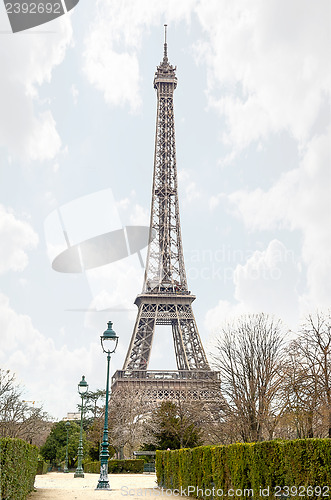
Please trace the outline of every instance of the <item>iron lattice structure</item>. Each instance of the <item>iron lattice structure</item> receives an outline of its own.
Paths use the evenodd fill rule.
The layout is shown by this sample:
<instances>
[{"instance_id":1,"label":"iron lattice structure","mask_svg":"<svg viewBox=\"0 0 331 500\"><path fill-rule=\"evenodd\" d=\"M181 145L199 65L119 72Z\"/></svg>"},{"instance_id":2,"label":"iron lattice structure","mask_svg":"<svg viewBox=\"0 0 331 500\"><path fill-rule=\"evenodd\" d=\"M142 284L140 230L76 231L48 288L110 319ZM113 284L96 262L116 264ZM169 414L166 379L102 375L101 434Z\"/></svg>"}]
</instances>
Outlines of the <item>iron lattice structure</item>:
<instances>
[{"instance_id":1,"label":"iron lattice structure","mask_svg":"<svg viewBox=\"0 0 331 500\"><path fill-rule=\"evenodd\" d=\"M192 308L192 303L196 297L188 290L183 253L179 209L177 177L175 130L173 96L177 85L176 68L169 63L167 53L167 42L165 37L163 60L157 68L154 79L154 87L157 92L157 110L153 181L149 243L143 289L134 302L138 307L138 313L132 337L122 371L116 372L113 378L113 391L118 384L129 383L138 386L144 385L154 399L172 399L171 395L182 387L190 390L194 395L196 385L206 388L206 382L217 379L217 374L211 371L199 334ZM178 372L147 372L151 351L151 347L156 325L171 325Z\"/></svg>"}]
</instances>

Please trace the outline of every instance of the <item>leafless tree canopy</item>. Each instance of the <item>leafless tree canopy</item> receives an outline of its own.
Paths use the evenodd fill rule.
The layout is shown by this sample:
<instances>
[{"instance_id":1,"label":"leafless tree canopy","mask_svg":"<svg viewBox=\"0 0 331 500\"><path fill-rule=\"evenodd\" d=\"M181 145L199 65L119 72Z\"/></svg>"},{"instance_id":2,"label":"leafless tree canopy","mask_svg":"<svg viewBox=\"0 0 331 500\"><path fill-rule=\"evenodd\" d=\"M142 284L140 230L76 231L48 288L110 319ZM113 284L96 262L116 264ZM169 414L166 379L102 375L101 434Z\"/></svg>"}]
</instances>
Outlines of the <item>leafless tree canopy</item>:
<instances>
[{"instance_id":1,"label":"leafless tree canopy","mask_svg":"<svg viewBox=\"0 0 331 500\"><path fill-rule=\"evenodd\" d=\"M146 424L150 417L152 409L144 397L143 392L131 387L124 388L116 390L111 396L109 404L109 431L110 441L117 451L121 451L126 448L127 457L133 457L133 451L138 450L140 445L145 442L150 429Z\"/></svg>"},{"instance_id":2,"label":"leafless tree canopy","mask_svg":"<svg viewBox=\"0 0 331 500\"><path fill-rule=\"evenodd\" d=\"M280 382L279 369L284 357L284 335L281 323L264 314L239 317L238 322L223 329L217 341L213 357L215 366L221 373L221 389L226 401L223 420L232 422L236 427L234 434L238 433L243 441L256 441L272 437L276 419L280 409L278 397Z\"/></svg>"},{"instance_id":3,"label":"leafless tree canopy","mask_svg":"<svg viewBox=\"0 0 331 500\"><path fill-rule=\"evenodd\" d=\"M295 417L298 437L326 436L331 437L331 313L318 313L314 315L309 315L301 327L298 336L290 345L287 378L288 409Z\"/></svg>"},{"instance_id":4,"label":"leafless tree canopy","mask_svg":"<svg viewBox=\"0 0 331 500\"><path fill-rule=\"evenodd\" d=\"M237 441L256 441L264 439L282 438L287 439L310 437L331 437L331 313L317 313L308 316L300 328L294 340L288 341L281 323L266 315L260 314L240 317L235 324L229 325L222 330L217 341L213 355L215 366L221 373L221 390L226 402L220 412L220 421L217 429L220 441L226 443Z\"/></svg>"},{"instance_id":5,"label":"leafless tree canopy","mask_svg":"<svg viewBox=\"0 0 331 500\"><path fill-rule=\"evenodd\" d=\"M15 384L15 376L8 370L0 369L0 437L18 437L27 441L32 444L41 445L46 438L50 428L49 417L46 412L43 411L42 407L39 407L33 403L27 402L22 399L22 391L19 386Z\"/></svg>"}]
</instances>

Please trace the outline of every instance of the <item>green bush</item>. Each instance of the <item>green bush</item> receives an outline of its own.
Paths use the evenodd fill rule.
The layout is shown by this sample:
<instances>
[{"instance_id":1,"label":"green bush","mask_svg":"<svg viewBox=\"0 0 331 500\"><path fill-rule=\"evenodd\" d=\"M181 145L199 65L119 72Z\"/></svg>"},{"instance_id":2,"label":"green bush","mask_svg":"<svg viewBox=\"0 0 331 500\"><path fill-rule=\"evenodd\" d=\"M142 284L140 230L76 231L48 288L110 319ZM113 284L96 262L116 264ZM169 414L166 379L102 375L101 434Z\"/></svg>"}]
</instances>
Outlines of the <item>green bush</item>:
<instances>
[{"instance_id":1,"label":"green bush","mask_svg":"<svg viewBox=\"0 0 331 500\"><path fill-rule=\"evenodd\" d=\"M160 487L185 490L192 496L200 498L208 498L208 490L222 490L225 496L230 489L240 490L244 496L244 490L251 490L251 496L260 498L260 490L269 491L269 495L262 495L272 498L276 492L280 498L281 488L293 487L290 493L290 499L310 498L315 499L330 495L331 491L328 487L331 483L331 439L303 439L302 440L286 441L277 440L257 443L239 443L226 446L207 446L190 449L156 452L156 466L157 480Z\"/></svg>"},{"instance_id":2,"label":"green bush","mask_svg":"<svg viewBox=\"0 0 331 500\"><path fill-rule=\"evenodd\" d=\"M37 464L37 470L36 474L39 475L46 474L50 465L49 462L44 461L43 459L39 458Z\"/></svg>"},{"instance_id":3,"label":"green bush","mask_svg":"<svg viewBox=\"0 0 331 500\"><path fill-rule=\"evenodd\" d=\"M144 459L133 459L131 460L108 460L108 473L142 473L144 466ZM84 472L89 473L100 473L100 461L96 461L94 462L84 463Z\"/></svg>"},{"instance_id":4,"label":"green bush","mask_svg":"<svg viewBox=\"0 0 331 500\"><path fill-rule=\"evenodd\" d=\"M38 453L37 447L31 445L20 439L2 438L0 441L0 497L3 500L25 500L28 493L33 490L34 482L37 469Z\"/></svg>"}]
</instances>

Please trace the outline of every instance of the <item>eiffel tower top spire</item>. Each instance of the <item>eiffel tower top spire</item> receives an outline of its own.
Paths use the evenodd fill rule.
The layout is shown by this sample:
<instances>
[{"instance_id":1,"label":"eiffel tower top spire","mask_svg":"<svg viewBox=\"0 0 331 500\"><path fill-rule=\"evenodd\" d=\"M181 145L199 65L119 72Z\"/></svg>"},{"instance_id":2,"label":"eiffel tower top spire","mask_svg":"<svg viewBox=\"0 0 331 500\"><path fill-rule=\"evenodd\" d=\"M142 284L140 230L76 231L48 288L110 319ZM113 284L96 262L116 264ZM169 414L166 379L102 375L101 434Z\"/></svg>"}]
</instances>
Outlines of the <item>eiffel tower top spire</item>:
<instances>
[{"instance_id":1,"label":"eiffel tower top spire","mask_svg":"<svg viewBox=\"0 0 331 500\"><path fill-rule=\"evenodd\" d=\"M166 82L172 82L175 90L177 84L177 80L175 72L177 67L172 66L169 62L168 55L167 32L167 24L164 25L165 30L164 35L164 52L163 59L157 69L154 80L154 88L157 89L157 83L161 81Z\"/></svg>"},{"instance_id":2,"label":"eiffel tower top spire","mask_svg":"<svg viewBox=\"0 0 331 500\"><path fill-rule=\"evenodd\" d=\"M164 28L165 28L164 49L164 55L163 62L168 62L167 51L167 26L165 23Z\"/></svg>"}]
</instances>

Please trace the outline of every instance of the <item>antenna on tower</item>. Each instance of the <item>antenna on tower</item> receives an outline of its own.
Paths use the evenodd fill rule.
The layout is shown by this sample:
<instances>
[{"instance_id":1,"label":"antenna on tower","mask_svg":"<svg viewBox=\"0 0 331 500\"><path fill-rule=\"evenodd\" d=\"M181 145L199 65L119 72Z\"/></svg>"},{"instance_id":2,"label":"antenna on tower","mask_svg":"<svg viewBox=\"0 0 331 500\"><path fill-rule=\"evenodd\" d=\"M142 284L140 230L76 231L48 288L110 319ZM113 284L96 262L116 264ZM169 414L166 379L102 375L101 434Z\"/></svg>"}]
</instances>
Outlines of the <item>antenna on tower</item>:
<instances>
[{"instance_id":1,"label":"antenna on tower","mask_svg":"<svg viewBox=\"0 0 331 500\"><path fill-rule=\"evenodd\" d=\"M164 24L164 60L167 61L167 24Z\"/></svg>"}]
</instances>

